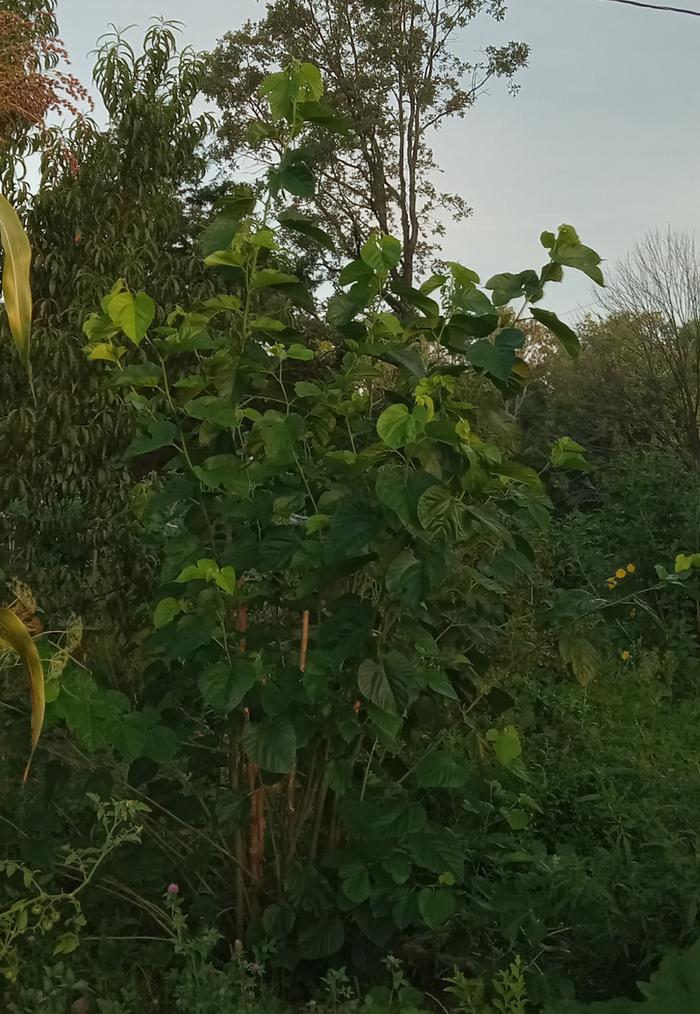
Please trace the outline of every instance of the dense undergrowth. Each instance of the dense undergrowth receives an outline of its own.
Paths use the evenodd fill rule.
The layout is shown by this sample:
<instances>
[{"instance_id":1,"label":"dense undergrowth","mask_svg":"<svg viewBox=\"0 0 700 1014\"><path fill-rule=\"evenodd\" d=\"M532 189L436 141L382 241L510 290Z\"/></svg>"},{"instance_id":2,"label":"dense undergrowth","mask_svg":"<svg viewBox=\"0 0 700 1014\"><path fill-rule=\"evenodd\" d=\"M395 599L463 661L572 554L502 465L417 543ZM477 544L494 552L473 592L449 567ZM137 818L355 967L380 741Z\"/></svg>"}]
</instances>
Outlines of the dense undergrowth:
<instances>
[{"instance_id":1,"label":"dense undergrowth","mask_svg":"<svg viewBox=\"0 0 700 1014\"><path fill-rule=\"evenodd\" d=\"M298 61L264 80L253 135L271 142L279 157L256 186L231 187L184 223L183 189L202 168L191 165L203 120L178 133L184 169L170 192L142 194L177 233L163 264L140 247L135 273L107 279L73 263L86 288L58 317L40 317L33 371L39 377L46 342L80 315L84 333L69 340L90 385L71 382L73 395L97 421L87 457L80 449L81 414L49 447L67 472L58 485L11 486L1 505L3 610L38 649L45 677L46 721L25 786L28 716L16 639L5 636L0 661L0 963L7 1014L139 1014L143 1011L352 1014L526 1014L685 1014L700 1006L697 851L700 829L698 650L698 475L681 455L624 444L586 456L573 383L559 399L555 380L581 352L577 334L539 303L574 268L601 285L600 259L567 224L541 236L541 268L481 280L470 267L446 261L418 287L401 276L402 244L382 230L362 238L355 259L341 267L333 239L310 213L318 138L352 137L353 124L329 103L317 67ZM188 57L173 76L171 33L161 26L137 69L153 114L188 123L200 66ZM127 55L118 46L101 51L104 88L116 87L109 158L121 157L134 116ZM49 418L18 363L3 398L26 399L13 418L28 432ZM102 495L115 482L120 490L114 510Z\"/></svg>"}]
</instances>

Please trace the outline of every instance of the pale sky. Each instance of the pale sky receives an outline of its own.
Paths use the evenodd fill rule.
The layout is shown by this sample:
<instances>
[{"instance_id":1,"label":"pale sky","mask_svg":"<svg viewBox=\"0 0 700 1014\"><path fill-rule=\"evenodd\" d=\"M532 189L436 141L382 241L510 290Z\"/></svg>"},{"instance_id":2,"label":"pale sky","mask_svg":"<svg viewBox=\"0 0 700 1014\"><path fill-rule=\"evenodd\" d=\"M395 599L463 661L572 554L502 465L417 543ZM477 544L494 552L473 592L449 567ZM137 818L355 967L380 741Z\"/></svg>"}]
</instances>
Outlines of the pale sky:
<instances>
[{"instance_id":1,"label":"pale sky","mask_svg":"<svg viewBox=\"0 0 700 1014\"><path fill-rule=\"evenodd\" d=\"M479 271L483 278L496 271L539 267L543 261L539 233L568 221L608 262L613 262L650 228L667 226L697 233L700 226L700 18L642 10L601 0L511 0L509 16L502 25L486 22L483 30L464 34L459 43L460 56L474 56L482 45L514 39L528 42L533 49L529 68L520 75L521 93L512 99L497 82L466 118L447 125L435 138L437 157L444 170L443 189L459 190L475 211L466 223L448 225L444 254ZM88 84L91 64L89 53L110 22L144 28L151 15L184 21L183 41L199 49L211 48L224 32L263 12L263 0L68 0L58 0L60 30L70 52L75 72ZM552 286L545 303L572 320L591 302L590 282L570 271L562 286ZM700 0L686 0L685 6L700 9Z\"/></svg>"}]
</instances>

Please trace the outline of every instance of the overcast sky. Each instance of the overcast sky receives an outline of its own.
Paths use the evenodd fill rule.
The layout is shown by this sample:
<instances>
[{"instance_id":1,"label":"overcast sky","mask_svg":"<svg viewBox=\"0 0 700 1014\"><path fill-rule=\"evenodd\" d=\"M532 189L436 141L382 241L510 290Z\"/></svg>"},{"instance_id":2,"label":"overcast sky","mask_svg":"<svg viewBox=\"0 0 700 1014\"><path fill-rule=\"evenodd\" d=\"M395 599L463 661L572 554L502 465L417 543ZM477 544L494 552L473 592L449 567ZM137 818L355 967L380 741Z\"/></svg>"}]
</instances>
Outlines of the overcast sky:
<instances>
[{"instance_id":1,"label":"overcast sky","mask_svg":"<svg viewBox=\"0 0 700 1014\"><path fill-rule=\"evenodd\" d=\"M435 148L444 172L444 188L461 192L475 210L468 222L448 226L444 252L486 276L498 270L519 270L541 264L540 232L568 221L576 226L583 240L613 262L651 227L668 225L695 233L700 225L700 63L700 18L641 10L602 0L511 0L509 16L501 26L492 23L459 39L460 56L472 57L483 44L518 39L532 46L531 66L520 76L521 90L515 99L496 83L466 118L448 125L435 138ZM145 26L152 14L184 21L184 40L199 49L210 48L223 33L264 10L263 0L58 0L60 28L78 75L88 84L92 60L88 54L109 24ZM589 283L571 272L547 303L573 318L591 302ZM700 0L686 0L685 6L700 9Z\"/></svg>"}]
</instances>

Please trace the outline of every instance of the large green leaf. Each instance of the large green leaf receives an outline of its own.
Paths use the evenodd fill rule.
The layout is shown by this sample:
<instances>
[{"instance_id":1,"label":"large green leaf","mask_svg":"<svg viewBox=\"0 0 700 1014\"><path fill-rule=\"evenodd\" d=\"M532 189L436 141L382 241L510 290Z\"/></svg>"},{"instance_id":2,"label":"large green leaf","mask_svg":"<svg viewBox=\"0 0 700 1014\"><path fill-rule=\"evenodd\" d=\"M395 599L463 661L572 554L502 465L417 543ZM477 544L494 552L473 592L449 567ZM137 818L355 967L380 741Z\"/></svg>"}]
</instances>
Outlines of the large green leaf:
<instances>
[{"instance_id":1,"label":"large green leaf","mask_svg":"<svg viewBox=\"0 0 700 1014\"><path fill-rule=\"evenodd\" d=\"M278 220L282 227L310 238L329 251L335 251L335 243L331 236L315 224L313 220L292 209L278 213Z\"/></svg>"},{"instance_id":2,"label":"large green leaf","mask_svg":"<svg viewBox=\"0 0 700 1014\"><path fill-rule=\"evenodd\" d=\"M358 687L361 693L379 709L391 715L400 715L404 712L409 696L410 675L400 663L396 663L389 659L381 660L368 659L362 662L358 670Z\"/></svg>"},{"instance_id":3,"label":"large green leaf","mask_svg":"<svg viewBox=\"0 0 700 1014\"><path fill-rule=\"evenodd\" d=\"M214 560L207 558L201 558L195 564L189 565L182 570L175 580L179 583L186 583L192 581L205 581L214 584L227 594L232 595L236 588L236 576L234 568L230 565L220 568Z\"/></svg>"},{"instance_id":4,"label":"large green leaf","mask_svg":"<svg viewBox=\"0 0 700 1014\"><path fill-rule=\"evenodd\" d=\"M342 328L348 325L359 312L365 307L369 293L364 293L354 285L349 293L339 293L331 297L327 304L326 317L328 323L337 328Z\"/></svg>"},{"instance_id":5,"label":"large green leaf","mask_svg":"<svg viewBox=\"0 0 700 1014\"><path fill-rule=\"evenodd\" d=\"M498 380L505 381L509 379L515 360L515 354L512 348L501 346L484 339L472 343L463 349L466 360L477 368L482 370Z\"/></svg>"},{"instance_id":6,"label":"large green leaf","mask_svg":"<svg viewBox=\"0 0 700 1014\"><path fill-rule=\"evenodd\" d=\"M360 251L361 260L373 271L379 274L386 274L399 263L401 256L401 244L398 240L391 236L375 232L364 244Z\"/></svg>"},{"instance_id":7,"label":"large green leaf","mask_svg":"<svg viewBox=\"0 0 700 1014\"><path fill-rule=\"evenodd\" d=\"M299 953L302 958L309 960L319 960L327 958L338 952L341 948L345 940L345 930L342 922L338 916L326 913L322 918L316 920L313 924L299 934Z\"/></svg>"},{"instance_id":8,"label":"large green leaf","mask_svg":"<svg viewBox=\"0 0 700 1014\"><path fill-rule=\"evenodd\" d=\"M449 828L430 822L423 830L407 837L406 846L417 865L439 875L450 872L460 881L464 875L464 858L465 852L463 840Z\"/></svg>"},{"instance_id":9,"label":"large green leaf","mask_svg":"<svg viewBox=\"0 0 700 1014\"><path fill-rule=\"evenodd\" d=\"M286 153L279 166L270 173L270 189L274 196L281 190L298 197L309 198L314 195L316 182L313 172L308 162L309 154L304 148Z\"/></svg>"},{"instance_id":10,"label":"large green leaf","mask_svg":"<svg viewBox=\"0 0 700 1014\"><path fill-rule=\"evenodd\" d=\"M418 348L410 345L403 345L371 344L363 347L362 351L397 366L405 369L415 377L420 378L424 377L427 372L425 362Z\"/></svg>"},{"instance_id":11,"label":"large green leaf","mask_svg":"<svg viewBox=\"0 0 700 1014\"><path fill-rule=\"evenodd\" d=\"M227 195L217 202L217 210L222 214L235 221L239 221L245 218L252 213L255 208L257 201L254 191L247 185L238 185L231 194Z\"/></svg>"},{"instance_id":12,"label":"large green leaf","mask_svg":"<svg viewBox=\"0 0 700 1014\"><path fill-rule=\"evenodd\" d=\"M128 762L132 762L143 755L150 733L149 724L143 712L135 712L122 715L120 721L110 723L109 736L114 746ZM84 730L81 737L85 743L86 736ZM99 741L96 746L103 745ZM80 734L80 729L75 729ZM86 721L89 720L86 714Z\"/></svg>"},{"instance_id":13,"label":"large green leaf","mask_svg":"<svg viewBox=\"0 0 700 1014\"><path fill-rule=\"evenodd\" d=\"M287 718L279 717L259 722L248 721L243 729L242 740L247 757L264 771L274 773L287 773L293 769L296 762L297 740L293 724Z\"/></svg>"},{"instance_id":14,"label":"large green leaf","mask_svg":"<svg viewBox=\"0 0 700 1014\"><path fill-rule=\"evenodd\" d=\"M361 693L370 701L383 711L396 715L400 713L399 707L386 670L380 661L369 659L362 662L358 671L358 687Z\"/></svg>"},{"instance_id":15,"label":"large green leaf","mask_svg":"<svg viewBox=\"0 0 700 1014\"><path fill-rule=\"evenodd\" d=\"M404 884L409 879L411 871L411 862L404 853L397 851L392 852L382 860L382 867L391 877L395 884Z\"/></svg>"},{"instance_id":16,"label":"large green leaf","mask_svg":"<svg viewBox=\"0 0 700 1014\"><path fill-rule=\"evenodd\" d=\"M403 599L412 606L417 607L424 598L428 589L424 581L423 565L413 554L410 550L406 549L400 552L392 561L387 569L385 577L385 585L389 593Z\"/></svg>"},{"instance_id":17,"label":"large green leaf","mask_svg":"<svg viewBox=\"0 0 700 1014\"><path fill-rule=\"evenodd\" d=\"M224 251L228 249L239 229L241 220L253 212L256 202L256 197L248 186L240 186L230 195L222 199L217 205L217 214L204 230L200 241L202 254L205 258L220 251Z\"/></svg>"},{"instance_id":18,"label":"large green leaf","mask_svg":"<svg viewBox=\"0 0 700 1014\"><path fill-rule=\"evenodd\" d=\"M355 556L371 544L381 530L379 518L372 503L354 499L344 501L339 504L331 519L326 543L330 559L336 560Z\"/></svg>"},{"instance_id":19,"label":"large green leaf","mask_svg":"<svg viewBox=\"0 0 700 1014\"><path fill-rule=\"evenodd\" d=\"M320 99L324 92L324 84L320 70L315 64L307 62L303 62L293 68L291 72L298 83L300 97L305 101L316 101Z\"/></svg>"},{"instance_id":20,"label":"large green leaf","mask_svg":"<svg viewBox=\"0 0 700 1014\"><path fill-rule=\"evenodd\" d=\"M480 279L478 274L472 270L465 267L454 261L445 261L446 264L449 269L456 284L461 287L467 289L471 289L476 285L480 284Z\"/></svg>"},{"instance_id":21,"label":"large green leaf","mask_svg":"<svg viewBox=\"0 0 700 1014\"><path fill-rule=\"evenodd\" d=\"M423 528L431 534L455 542L462 534L463 508L461 502L454 498L449 488L440 484L436 484L427 489L421 496L418 502L418 517Z\"/></svg>"},{"instance_id":22,"label":"large green leaf","mask_svg":"<svg viewBox=\"0 0 700 1014\"><path fill-rule=\"evenodd\" d=\"M688 1014L695 1014L700 1008L700 941L683 954L672 952L663 958L659 970L652 975L649 983L638 985L646 1000L640 1009L640 1014Z\"/></svg>"},{"instance_id":23,"label":"large green leaf","mask_svg":"<svg viewBox=\"0 0 700 1014\"><path fill-rule=\"evenodd\" d=\"M402 301L422 311L426 317L433 318L438 318L440 314L440 309L438 304L419 290L399 282L394 282L391 287L392 291L401 298Z\"/></svg>"},{"instance_id":24,"label":"large green leaf","mask_svg":"<svg viewBox=\"0 0 700 1014\"><path fill-rule=\"evenodd\" d=\"M14 209L4 196L0 195L0 243L3 249L4 261L2 281L2 295L12 336L23 360L27 364L29 360L29 349L32 319L32 297L30 283L31 249L27 235Z\"/></svg>"},{"instance_id":25,"label":"large green leaf","mask_svg":"<svg viewBox=\"0 0 700 1014\"><path fill-rule=\"evenodd\" d=\"M485 736L492 743L497 758L503 766L509 767L517 761L522 755L522 748L517 729L510 724L501 729L490 729Z\"/></svg>"},{"instance_id":26,"label":"large green leaf","mask_svg":"<svg viewBox=\"0 0 700 1014\"><path fill-rule=\"evenodd\" d=\"M295 276L272 268L258 270L253 276L251 282L251 290L255 291L263 288L285 286L298 283L299 279Z\"/></svg>"},{"instance_id":27,"label":"large green leaf","mask_svg":"<svg viewBox=\"0 0 700 1014\"><path fill-rule=\"evenodd\" d=\"M368 899L372 893L372 884L367 870L359 863L352 863L340 870L339 874L342 884L343 892L348 899L356 904L360 904Z\"/></svg>"},{"instance_id":28,"label":"large green leaf","mask_svg":"<svg viewBox=\"0 0 700 1014\"><path fill-rule=\"evenodd\" d=\"M316 101L298 103L297 111L300 117L306 122L323 127L325 132L333 132L343 134L352 129L352 121L345 117L337 114L332 107L324 103Z\"/></svg>"},{"instance_id":29,"label":"large green leaf","mask_svg":"<svg viewBox=\"0 0 700 1014\"><path fill-rule=\"evenodd\" d=\"M194 466L195 473L204 486L211 489L222 487L225 491L235 493L241 497L246 498L250 492L250 479L245 468L245 462L240 458L234 455L214 455L204 460L201 466Z\"/></svg>"},{"instance_id":30,"label":"large green leaf","mask_svg":"<svg viewBox=\"0 0 700 1014\"><path fill-rule=\"evenodd\" d=\"M171 761L177 752L178 746L178 740L176 732L168 726L159 724L150 728L143 748L141 752L141 756L149 758L158 764L165 764Z\"/></svg>"},{"instance_id":31,"label":"large green leaf","mask_svg":"<svg viewBox=\"0 0 700 1014\"><path fill-rule=\"evenodd\" d=\"M280 940L285 939L293 929L296 919L296 914L294 910L290 905L286 904L279 905L272 904L267 907L263 913L262 918L263 925L267 933L273 938Z\"/></svg>"},{"instance_id":32,"label":"large green leaf","mask_svg":"<svg viewBox=\"0 0 700 1014\"><path fill-rule=\"evenodd\" d=\"M430 667L425 672L425 677L427 685L433 692L441 696L456 700L458 696L449 678L444 670Z\"/></svg>"},{"instance_id":33,"label":"large green leaf","mask_svg":"<svg viewBox=\"0 0 700 1014\"><path fill-rule=\"evenodd\" d=\"M494 309L494 304L483 291L474 287L469 289L459 290L453 294L452 302L454 310L479 316L493 313Z\"/></svg>"},{"instance_id":34,"label":"large green leaf","mask_svg":"<svg viewBox=\"0 0 700 1014\"><path fill-rule=\"evenodd\" d=\"M267 75L260 85L260 94L268 99L273 120L279 120L284 118L291 119L293 105L299 94L300 83L290 71L285 70Z\"/></svg>"},{"instance_id":35,"label":"large green leaf","mask_svg":"<svg viewBox=\"0 0 700 1014\"><path fill-rule=\"evenodd\" d=\"M498 313L489 312L481 315L454 314L450 319L448 325L453 345L455 333L473 338L485 338L492 334L498 327L499 322Z\"/></svg>"},{"instance_id":36,"label":"large green leaf","mask_svg":"<svg viewBox=\"0 0 700 1014\"><path fill-rule=\"evenodd\" d=\"M162 369L154 363L145 363L128 366L114 376L113 382L116 387L126 387L131 386L136 387L157 388L163 381ZM95 354L95 348L90 355L90 359L104 358ZM118 358L114 352L112 355L103 357L113 361Z\"/></svg>"},{"instance_id":37,"label":"large green leaf","mask_svg":"<svg viewBox=\"0 0 700 1014\"><path fill-rule=\"evenodd\" d=\"M411 509L411 501L404 471L396 469L382 469L377 476L375 487L376 494L381 503L395 513L406 527L410 528L412 524Z\"/></svg>"},{"instance_id":38,"label":"large green leaf","mask_svg":"<svg viewBox=\"0 0 700 1014\"><path fill-rule=\"evenodd\" d=\"M556 314L550 311L535 307L531 307L531 315L540 323L544 325L560 342L563 347L572 358L576 358L580 352L580 342L575 332L558 318Z\"/></svg>"},{"instance_id":39,"label":"large green leaf","mask_svg":"<svg viewBox=\"0 0 700 1014\"><path fill-rule=\"evenodd\" d=\"M550 458L554 468L567 471L590 471L591 467L585 458L585 448L572 439L565 436L556 441L552 448Z\"/></svg>"},{"instance_id":40,"label":"large green leaf","mask_svg":"<svg viewBox=\"0 0 700 1014\"><path fill-rule=\"evenodd\" d=\"M431 889L423 888L418 895L418 906L420 914L427 926L431 929L437 929L446 923L454 914L456 905L454 895L450 892L443 888Z\"/></svg>"},{"instance_id":41,"label":"large green leaf","mask_svg":"<svg viewBox=\"0 0 700 1014\"><path fill-rule=\"evenodd\" d=\"M267 455L272 459L279 459L284 461L293 459L293 447L304 435L305 425L303 417L295 413L284 414L275 410L269 410L254 424L261 434Z\"/></svg>"},{"instance_id":42,"label":"large green leaf","mask_svg":"<svg viewBox=\"0 0 700 1014\"><path fill-rule=\"evenodd\" d=\"M374 821L375 827L386 828L393 838L402 843L407 835L415 834L425 829L427 825L427 813L424 807L419 803L397 800L393 801L385 800L381 807L380 815L376 817Z\"/></svg>"},{"instance_id":43,"label":"large green leaf","mask_svg":"<svg viewBox=\"0 0 700 1014\"><path fill-rule=\"evenodd\" d=\"M252 659L242 656L232 658L231 662L217 662L204 669L197 682L204 701L216 710L227 713L235 709L243 700L245 696L258 680L259 674L258 668Z\"/></svg>"},{"instance_id":44,"label":"large green leaf","mask_svg":"<svg viewBox=\"0 0 700 1014\"><path fill-rule=\"evenodd\" d=\"M135 457L158 449L162 447L172 445L177 434L176 426L168 419L158 418L149 423L148 433L136 438L130 445L125 453L126 458Z\"/></svg>"},{"instance_id":45,"label":"large green leaf","mask_svg":"<svg viewBox=\"0 0 700 1014\"><path fill-rule=\"evenodd\" d=\"M224 428L231 428L237 426L241 421L240 413L227 399L210 396L203 396L189 401L186 406L187 414L196 419L206 421L214 425Z\"/></svg>"},{"instance_id":46,"label":"large green leaf","mask_svg":"<svg viewBox=\"0 0 700 1014\"><path fill-rule=\"evenodd\" d=\"M566 631L561 634L559 643L560 653L564 662L570 665L578 682L585 687L600 673L600 654L594 644L587 638L572 631Z\"/></svg>"},{"instance_id":47,"label":"large green leaf","mask_svg":"<svg viewBox=\"0 0 700 1014\"><path fill-rule=\"evenodd\" d=\"M418 786L422 788L459 788L464 785L467 775L467 766L465 757L461 757L449 751L442 750L429 753L420 761L416 767L415 773Z\"/></svg>"},{"instance_id":48,"label":"large green leaf","mask_svg":"<svg viewBox=\"0 0 700 1014\"><path fill-rule=\"evenodd\" d=\"M338 277L338 281L341 286L346 286L358 281L367 281L372 278L373 274L372 268L362 260L358 259L347 264L342 268Z\"/></svg>"},{"instance_id":49,"label":"large green leaf","mask_svg":"<svg viewBox=\"0 0 700 1014\"><path fill-rule=\"evenodd\" d=\"M142 291L133 294L121 278L115 285L111 291L102 301L102 308L114 324L119 327L130 340L136 345L140 345L155 317L155 304L152 298Z\"/></svg>"},{"instance_id":50,"label":"large green leaf","mask_svg":"<svg viewBox=\"0 0 700 1014\"><path fill-rule=\"evenodd\" d=\"M495 345L499 348L518 350L525 346L526 338L524 333L521 329L514 327L501 329L495 338Z\"/></svg>"},{"instance_id":51,"label":"large green leaf","mask_svg":"<svg viewBox=\"0 0 700 1014\"><path fill-rule=\"evenodd\" d=\"M239 222L224 215L219 215L211 221L202 234L200 241L202 255L205 259L218 252L226 251L232 242L239 228Z\"/></svg>"},{"instance_id":52,"label":"large green leaf","mask_svg":"<svg viewBox=\"0 0 700 1014\"><path fill-rule=\"evenodd\" d=\"M530 298L537 295L541 287L540 278L534 270L526 270L519 273L506 272L495 275L485 283L485 288L493 291L492 299L495 306L504 305L514 299L521 297L526 297Z\"/></svg>"},{"instance_id":53,"label":"large green leaf","mask_svg":"<svg viewBox=\"0 0 700 1014\"><path fill-rule=\"evenodd\" d=\"M160 600L154 611L153 618L155 628L158 629L169 624L178 615L186 609L186 602L181 599L176 599L172 597L167 597Z\"/></svg>"},{"instance_id":54,"label":"large green leaf","mask_svg":"<svg viewBox=\"0 0 700 1014\"><path fill-rule=\"evenodd\" d=\"M560 226L556 237L551 233L543 233L541 239L544 246L550 250L550 257L555 264L572 267L583 272L600 286L604 286L604 279L600 268L601 258L594 250L582 244L576 231L573 226L564 224Z\"/></svg>"},{"instance_id":55,"label":"large green leaf","mask_svg":"<svg viewBox=\"0 0 700 1014\"><path fill-rule=\"evenodd\" d=\"M382 412L377 421L377 432L379 436L386 445L394 449L398 449L408 443L415 441L423 429L423 422L403 404L396 404L389 407Z\"/></svg>"}]
</instances>

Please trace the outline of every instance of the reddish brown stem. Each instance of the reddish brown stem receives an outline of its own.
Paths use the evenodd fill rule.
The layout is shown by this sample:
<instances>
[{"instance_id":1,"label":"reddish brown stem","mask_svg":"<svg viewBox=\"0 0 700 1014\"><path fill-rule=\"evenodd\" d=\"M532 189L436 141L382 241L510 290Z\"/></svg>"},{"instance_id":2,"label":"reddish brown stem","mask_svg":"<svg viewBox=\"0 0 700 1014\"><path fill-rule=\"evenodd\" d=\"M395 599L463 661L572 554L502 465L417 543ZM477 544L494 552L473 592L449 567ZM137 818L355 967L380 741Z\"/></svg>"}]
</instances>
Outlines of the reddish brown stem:
<instances>
[{"instance_id":1,"label":"reddish brown stem","mask_svg":"<svg viewBox=\"0 0 700 1014\"><path fill-rule=\"evenodd\" d=\"M310 613L308 609L303 612L302 623L302 632L300 656L300 661L299 666L300 672L304 673L306 666L308 650L309 630L309 623Z\"/></svg>"},{"instance_id":2,"label":"reddish brown stem","mask_svg":"<svg viewBox=\"0 0 700 1014\"><path fill-rule=\"evenodd\" d=\"M238 607L237 628L240 634L242 635L239 642L239 647L241 651L246 651L246 643L245 632L248 626L248 609L247 605L243 603ZM245 582L245 578L243 575L238 582L238 586L240 589Z\"/></svg>"},{"instance_id":3,"label":"reddish brown stem","mask_svg":"<svg viewBox=\"0 0 700 1014\"><path fill-rule=\"evenodd\" d=\"M245 917L244 910L245 888L243 876L243 866L245 862L245 842L242 830L238 829L235 833L233 843L233 849L236 862L235 868L234 895L235 919L236 935L239 940L243 938L245 927ZM236 794L240 794L240 765L238 733L231 732L229 742L229 764L231 789Z\"/></svg>"},{"instance_id":4,"label":"reddish brown stem","mask_svg":"<svg viewBox=\"0 0 700 1014\"><path fill-rule=\"evenodd\" d=\"M261 827L264 834L264 813L261 817L261 789L257 786L258 776L257 764L250 762L247 770L248 778L249 794L251 809L249 825L249 861L254 887L260 887L262 880L262 854Z\"/></svg>"}]
</instances>

